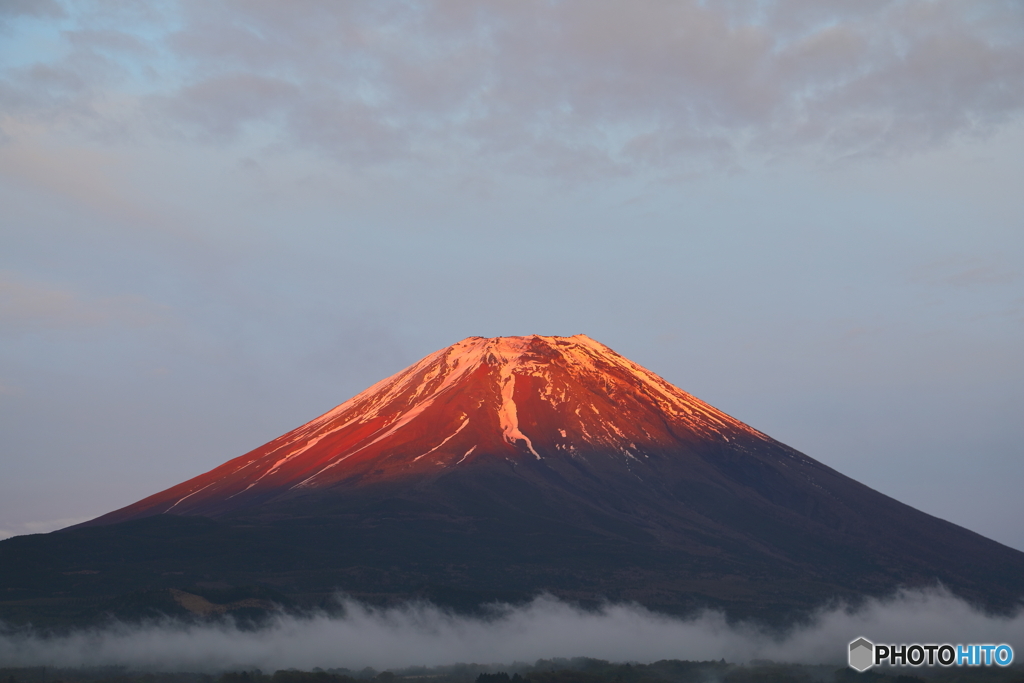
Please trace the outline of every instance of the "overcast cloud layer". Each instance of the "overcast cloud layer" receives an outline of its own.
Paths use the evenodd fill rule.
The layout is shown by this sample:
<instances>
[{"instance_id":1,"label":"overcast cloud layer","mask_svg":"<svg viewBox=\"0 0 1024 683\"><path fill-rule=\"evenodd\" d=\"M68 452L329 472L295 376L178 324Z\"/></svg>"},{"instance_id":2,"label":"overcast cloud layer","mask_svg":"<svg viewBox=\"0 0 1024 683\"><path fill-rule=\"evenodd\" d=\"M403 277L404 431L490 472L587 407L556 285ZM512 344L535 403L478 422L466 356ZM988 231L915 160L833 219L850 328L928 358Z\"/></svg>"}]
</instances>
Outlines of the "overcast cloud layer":
<instances>
[{"instance_id":1,"label":"overcast cloud layer","mask_svg":"<svg viewBox=\"0 0 1024 683\"><path fill-rule=\"evenodd\" d=\"M756 428L891 496L1016 547L1024 549L1024 420L1024 9L1017 1L869 0L834 2L545 1L439 2L8 0L0 2L0 468L0 537L49 530L120 507L214 467L315 417L387 375L468 335L587 334Z\"/></svg>"},{"instance_id":2,"label":"overcast cloud layer","mask_svg":"<svg viewBox=\"0 0 1024 683\"><path fill-rule=\"evenodd\" d=\"M1012 1L977 3L925 0L876 0L827 4L797 0L761 3L567 1L441 2L172 2L154 3L78 2L62 4L5 2L6 46L0 91L4 134L17 142L28 125L82 131L102 139L135 139L150 134L221 144L247 135L264 143L306 148L354 166L412 162L452 167L468 160L551 174L626 173L637 167L695 167L811 151L826 161L857 155L889 155L936 146L957 135L981 135L1018 116L1024 103L1024 44L1020 5ZM30 40L42 24L49 27L45 41Z\"/></svg>"}]
</instances>

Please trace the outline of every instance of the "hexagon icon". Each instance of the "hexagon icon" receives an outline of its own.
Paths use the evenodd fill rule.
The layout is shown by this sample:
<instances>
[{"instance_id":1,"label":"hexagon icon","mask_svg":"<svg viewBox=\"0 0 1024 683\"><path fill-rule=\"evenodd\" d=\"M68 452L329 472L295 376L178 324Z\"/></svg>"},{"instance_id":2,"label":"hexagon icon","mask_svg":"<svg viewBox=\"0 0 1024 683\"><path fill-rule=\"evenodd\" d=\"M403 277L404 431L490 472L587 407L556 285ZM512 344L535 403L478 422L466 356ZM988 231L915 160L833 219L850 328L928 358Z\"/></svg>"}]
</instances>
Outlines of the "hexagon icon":
<instances>
[{"instance_id":1,"label":"hexagon icon","mask_svg":"<svg viewBox=\"0 0 1024 683\"><path fill-rule=\"evenodd\" d=\"M873 643L862 637L860 637L849 644L849 666L862 673L873 665L873 651L874 647Z\"/></svg>"}]
</instances>

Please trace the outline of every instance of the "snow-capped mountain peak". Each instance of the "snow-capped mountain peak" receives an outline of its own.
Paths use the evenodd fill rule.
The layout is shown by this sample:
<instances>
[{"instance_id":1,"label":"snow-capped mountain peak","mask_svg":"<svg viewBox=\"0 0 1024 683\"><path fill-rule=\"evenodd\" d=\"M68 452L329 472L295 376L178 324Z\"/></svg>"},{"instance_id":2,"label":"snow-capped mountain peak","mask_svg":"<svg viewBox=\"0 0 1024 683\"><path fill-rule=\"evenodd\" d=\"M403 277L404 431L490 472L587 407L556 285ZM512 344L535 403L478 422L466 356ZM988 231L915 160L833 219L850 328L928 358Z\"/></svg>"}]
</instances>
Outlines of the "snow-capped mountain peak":
<instances>
[{"instance_id":1,"label":"snow-capped mountain peak","mask_svg":"<svg viewBox=\"0 0 1024 683\"><path fill-rule=\"evenodd\" d=\"M571 336L471 337L431 354L304 425L224 465L113 514L193 514L270 499L292 492L330 488L347 481L378 481L390 478L425 476L497 459L514 465L523 460L572 459L582 463L617 461L627 475L644 479L645 461L654 453L664 453L685 442L767 440L766 436L694 397L586 335Z\"/></svg>"}]
</instances>

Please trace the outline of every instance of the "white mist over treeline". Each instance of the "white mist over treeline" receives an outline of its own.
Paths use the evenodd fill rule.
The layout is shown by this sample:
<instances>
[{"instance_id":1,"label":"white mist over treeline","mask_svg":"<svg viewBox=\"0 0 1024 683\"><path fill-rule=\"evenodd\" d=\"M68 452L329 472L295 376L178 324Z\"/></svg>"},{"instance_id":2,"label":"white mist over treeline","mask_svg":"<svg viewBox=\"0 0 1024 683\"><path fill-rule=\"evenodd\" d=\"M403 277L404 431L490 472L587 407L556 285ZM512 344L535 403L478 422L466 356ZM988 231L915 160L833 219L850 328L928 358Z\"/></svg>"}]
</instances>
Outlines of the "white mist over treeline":
<instances>
[{"instance_id":1,"label":"white mist over treeline","mask_svg":"<svg viewBox=\"0 0 1024 683\"><path fill-rule=\"evenodd\" d=\"M0 630L0 663L5 666L124 666L136 669L208 671L254 668L266 670L327 668L378 669L441 665L465 662L488 663L532 662L538 659L580 657L647 663L663 659L714 660L742 663L755 659L808 664L845 664L847 643L861 635L879 643L1007 643L1014 647L1019 662L1024 655L1024 611L1019 606L1011 616L991 616L942 589L902 591L887 599L870 599L856 609L840 606L820 610L801 625L779 632L751 622L729 624L722 613L708 611L685 618L661 615L634 604L608 604L596 610L586 610L544 595L523 606L494 605L486 616L460 616L425 602L380 610L344 598L342 615L277 616L260 629L242 629L229 620L214 623L190 624L168 620L137 625L117 624L48 637L23 629Z\"/></svg>"}]
</instances>

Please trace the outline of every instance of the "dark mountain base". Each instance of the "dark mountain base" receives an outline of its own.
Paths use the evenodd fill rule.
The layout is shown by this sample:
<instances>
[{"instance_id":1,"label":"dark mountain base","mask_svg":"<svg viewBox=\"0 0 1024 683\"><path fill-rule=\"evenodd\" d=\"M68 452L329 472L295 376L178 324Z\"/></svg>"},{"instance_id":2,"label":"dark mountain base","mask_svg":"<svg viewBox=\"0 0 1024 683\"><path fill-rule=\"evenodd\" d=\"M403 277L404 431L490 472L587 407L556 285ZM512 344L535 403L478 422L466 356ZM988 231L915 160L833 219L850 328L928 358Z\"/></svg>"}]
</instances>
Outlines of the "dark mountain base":
<instances>
[{"instance_id":1,"label":"dark mountain base","mask_svg":"<svg viewBox=\"0 0 1024 683\"><path fill-rule=\"evenodd\" d=\"M542 592L587 606L609 601L634 601L659 612L679 615L703 608L721 609L731 618L783 623L832 601L886 595L901 587L943 586L993 611L1012 612L1024 593L1024 555L851 483L838 483L851 488L846 503L788 501L764 484L768 476L730 496L713 495L702 482L682 480L656 498L646 482L601 488L570 470L555 471L539 460L512 468L501 466L408 483L398 482L306 493L210 518L161 515L103 526L87 526L0 541L0 621L52 626L88 623L109 615L134 620L161 614L201 618L226 614L252 619L279 604L291 609L330 608L338 592L377 606L424 599L466 613L492 601L523 603ZM861 489L872 494L865 503L858 500Z\"/></svg>"},{"instance_id":2,"label":"dark mountain base","mask_svg":"<svg viewBox=\"0 0 1024 683\"><path fill-rule=\"evenodd\" d=\"M254 598L297 608L329 608L337 591L371 604L386 605L421 599L467 613L490 601L525 602L543 590L567 600L596 605L602 600L634 600L659 611L681 613L708 606L726 609L732 615L775 619L822 602L844 588L763 575L759 580L714 574L707 563L639 543L611 539L573 529L534 538L529 527L510 533L498 524L486 525L470 540L452 521L418 520L414 523L387 516L345 524L338 520L287 520L256 527L202 518L160 516L116 525L11 539L0 546L0 583L6 590L0 605L0 621L48 626L87 624L109 615L128 620L158 615L187 616L188 612L168 591L174 589L204 598L217 606Z\"/></svg>"},{"instance_id":3,"label":"dark mountain base","mask_svg":"<svg viewBox=\"0 0 1024 683\"><path fill-rule=\"evenodd\" d=\"M0 621L58 627L92 623L110 616L132 620L160 615L205 617L223 614L257 620L261 612L278 604L290 609L330 608L337 591L378 606L423 599L467 613L490 601L525 602L542 591L585 605L598 605L602 600L635 601L660 612L680 614L706 607L722 609L732 618L752 618L777 623L794 619L807 610L837 598L855 601L863 594L883 594L908 581L837 573L833 577L802 573L783 562L771 562L753 553L728 557L700 556L638 538L625 538L544 518L526 519L515 525L495 519L454 519L405 509L410 503L401 501L372 515L353 513L303 519L285 518L253 525L250 520L213 520L195 517L158 516L119 524L10 539L0 546Z\"/></svg>"}]
</instances>

